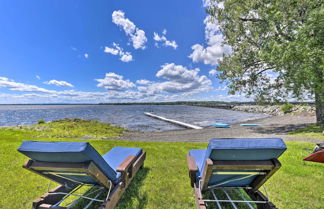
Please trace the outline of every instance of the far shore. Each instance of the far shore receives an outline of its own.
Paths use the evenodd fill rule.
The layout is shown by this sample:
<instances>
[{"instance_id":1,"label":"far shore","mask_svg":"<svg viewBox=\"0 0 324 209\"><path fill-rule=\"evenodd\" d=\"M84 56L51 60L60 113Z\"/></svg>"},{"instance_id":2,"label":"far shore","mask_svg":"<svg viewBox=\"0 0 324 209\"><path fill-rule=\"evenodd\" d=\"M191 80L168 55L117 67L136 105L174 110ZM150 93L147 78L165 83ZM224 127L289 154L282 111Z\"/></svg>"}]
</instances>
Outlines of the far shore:
<instances>
[{"instance_id":1,"label":"far shore","mask_svg":"<svg viewBox=\"0 0 324 209\"><path fill-rule=\"evenodd\" d=\"M300 114L292 115L288 114L281 116L272 116L265 118L243 122L246 123L251 123L260 124L263 126L257 127L243 127L238 124L232 124L232 128L222 128L208 127L200 130L188 129L181 130L159 131L127 131L123 136L116 138L119 140L135 141L174 142L208 142L209 139L216 138L261 138L274 138L272 137L280 138L291 141L301 141L319 143L324 141L320 139L288 136L288 132L314 124L316 121L316 117L308 114Z\"/></svg>"}]
</instances>

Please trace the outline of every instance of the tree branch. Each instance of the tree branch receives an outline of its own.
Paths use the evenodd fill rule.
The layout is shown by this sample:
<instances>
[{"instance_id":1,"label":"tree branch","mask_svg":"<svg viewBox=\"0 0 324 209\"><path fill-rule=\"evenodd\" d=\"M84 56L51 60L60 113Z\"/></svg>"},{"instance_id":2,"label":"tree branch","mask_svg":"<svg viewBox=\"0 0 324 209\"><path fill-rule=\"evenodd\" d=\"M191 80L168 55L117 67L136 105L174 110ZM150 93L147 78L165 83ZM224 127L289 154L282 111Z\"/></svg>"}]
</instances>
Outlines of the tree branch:
<instances>
[{"instance_id":1,"label":"tree branch","mask_svg":"<svg viewBox=\"0 0 324 209\"><path fill-rule=\"evenodd\" d=\"M254 18L246 18L240 17L239 19L244 22L259 22L264 21L262 19Z\"/></svg>"},{"instance_id":2,"label":"tree branch","mask_svg":"<svg viewBox=\"0 0 324 209\"><path fill-rule=\"evenodd\" d=\"M256 74L254 75L257 76L263 73L263 72L276 68L274 67L269 67L267 68L266 68L260 71Z\"/></svg>"},{"instance_id":3,"label":"tree branch","mask_svg":"<svg viewBox=\"0 0 324 209\"><path fill-rule=\"evenodd\" d=\"M243 66L246 70L247 69L253 66L259 66L260 65L262 61L255 61L251 63L249 63Z\"/></svg>"}]
</instances>

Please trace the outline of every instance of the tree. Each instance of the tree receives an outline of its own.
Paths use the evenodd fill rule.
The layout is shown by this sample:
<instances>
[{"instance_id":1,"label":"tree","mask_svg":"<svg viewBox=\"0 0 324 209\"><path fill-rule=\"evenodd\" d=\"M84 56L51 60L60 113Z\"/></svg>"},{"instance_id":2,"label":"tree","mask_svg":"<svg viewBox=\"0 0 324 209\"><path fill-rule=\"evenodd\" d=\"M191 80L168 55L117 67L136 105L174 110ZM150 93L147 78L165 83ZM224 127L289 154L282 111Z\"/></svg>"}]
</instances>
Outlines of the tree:
<instances>
[{"instance_id":1,"label":"tree","mask_svg":"<svg viewBox=\"0 0 324 209\"><path fill-rule=\"evenodd\" d=\"M225 56L216 68L219 72L218 77L229 84L230 93L241 92L248 96L252 96L258 101L268 101L284 100L290 97L301 98L307 96L315 98L317 122L323 126L324 122L324 30L324 8L321 0L251 0L247 1L243 0L225 0L222 7L216 1L212 2L207 10L215 24L218 24L221 32L224 36L224 44L230 45L232 49L232 53Z\"/></svg>"}]
</instances>

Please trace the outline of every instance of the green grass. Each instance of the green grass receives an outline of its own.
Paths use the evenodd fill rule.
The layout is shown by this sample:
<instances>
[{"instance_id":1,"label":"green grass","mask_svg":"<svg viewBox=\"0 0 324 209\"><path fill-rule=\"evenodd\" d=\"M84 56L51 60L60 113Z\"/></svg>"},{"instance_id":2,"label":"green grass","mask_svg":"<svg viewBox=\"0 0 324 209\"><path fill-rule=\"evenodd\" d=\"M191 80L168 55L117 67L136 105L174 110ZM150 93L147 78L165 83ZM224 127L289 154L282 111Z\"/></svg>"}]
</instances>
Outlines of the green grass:
<instances>
[{"instance_id":1,"label":"green grass","mask_svg":"<svg viewBox=\"0 0 324 209\"><path fill-rule=\"evenodd\" d=\"M285 113L286 115L286 113L290 113L291 112L293 107L295 106L289 103L284 103L286 104L281 105L280 110L281 108L281 111Z\"/></svg>"},{"instance_id":2,"label":"green grass","mask_svg":"<svg viewBox=\"0 0 324 209\"><path fill-rule=\"evenodd\" d=\"M309 126L305 128L303 128L293 131L289 132L289 136L303 137L307 138L311 138L322 139L324 140L324 136L323 134L324 128L319 126L313 125Z\"/></svg>"},{"instance_id":3,"label":"green grass","mask_svg":"<svg viewBox=\"0 0 324 209\"><path fill-rule=\"evenodd\" d=\"M144 169L140 170L123 196L118 207L122 209L131 208L182 208L195 208L195 203L192 189L190 186L186 162L186 153L191 149L206 148L207 143L172 143L150 142L132 142L112 140L99 140L89 140L94 147L102 154L108 151L114 146L141 147L147 152L147 156ZM287 142L288 149L280 159L282 163L282 167L266 184L268 194L270 198L278 208L293 209L304 208L321 209L324 201L324 191L321 187L322 182L324 182L324 164L307 162L301 160L312 151L314 144L301 142ZM36 199L47 190L49 181L42 177L33 173L23 169L21 166L27 158L16 151L23 140L36 140L31 137L30 130L0 129L0 156L1 160L0 165L0 177L1 181L0 194L2 198L0 200L0 208L4 209L19 208L30 208L32 200ZM75 141L72 139L46 139L37 139L37 140L66 141Z\"/></svg>"},{"instance_id":4,"label":"green grass","mask_svg":"<svg viewBox=\"0 0 324 209\"><path fill-rule=\"evenodd\" d=\"M73 119L66 118L66 119L57 120L48 123L42 122L34 125L24 126L20 126L5 128L10 130L14 129L21 130L26 134L24 135L35 138L82 138L86 139L93 138L112 138L116 137L121 136L125 129L119 127L113 126L109 124L100 122L95 120Z\"/></svg>"}]
</instances>

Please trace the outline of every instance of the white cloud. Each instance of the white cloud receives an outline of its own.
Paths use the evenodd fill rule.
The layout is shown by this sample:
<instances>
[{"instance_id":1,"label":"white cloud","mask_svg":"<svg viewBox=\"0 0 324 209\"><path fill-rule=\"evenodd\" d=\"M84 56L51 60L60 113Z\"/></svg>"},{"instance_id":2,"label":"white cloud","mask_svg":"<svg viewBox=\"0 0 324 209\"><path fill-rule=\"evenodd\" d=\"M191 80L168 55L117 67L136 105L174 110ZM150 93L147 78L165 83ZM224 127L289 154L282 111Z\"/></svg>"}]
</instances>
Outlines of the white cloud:
<instances>
[{"instance_id":1,"label":"white cloud","mask_svg":"<svg viewBox=\"0 0 324 209\"><path fill-rule=\"evenodd\" d=\"M198 74L200 70L198 68L191 70L190 70L185 67L181 65L176 65L173 63L167 64L169 63L162 65L162 69L161 70L157 72L156 76L159 78L163 78L169 81L160 83L160 87L162 91L171 92L193 92L202 91L210 89L211 81L205 76L199 76Z\"/></svg>"},{"instance_id":2,"label":"white cloud","mask_svg":"<svg viewBox=\"0 0 324 209\"><path fill-rule=\"evenodd\" d=\"M208 7L210 5L211 1L209 0L203 0L202 3L203 1L203 6L206 7Z\"/></svg>"},{"instance_id":3,"label":"white cloud","mask_svg":"<svg viewBox=\"0 0 324 209\"><path fill-rule=\"evenodd\" d=\"M114 98L123 99L134 99L149 100L154 101L153 98L161 100L168 98L174 97L175 99L184 98L197 93L204 91L210 90L212 82L204 75L199 75L199 69L188 69L181 65L177 65L173 63L167 64L162 65L160 70L156 73L156 77L166 81L155 81L155 82L143 79L141 80L137 80L136 83L140 85L137 89L131 90L126 90L128 89L137 87L131 81L123 79L123 76L112 73L107 73L105 79L96 79L100 83L96 86L105 88L109 90L109 96Z\"/></svg>"},{"instance_id":4,"label":"white cloud","mask_svg":"<svg viewBox=\"0 0 324 209\"><path fill-rule=\"evenodd\" d=\"M0 77L0 86L16 92L12 94L0 94L0 99L1 103L70 103L80 103L117 102L142 101L152 102L150 101L165 101L188 100L198 95L197 93L209 90L211 89L211 82L205 75L199 75L200 73L199 69L189 69L185 66L168 63L161 66L161 67L156 74L158 81L152 81L144 79L137 80L136 83L140 86L137 86L131 81L118 74L110 72L105 74L105 77L101 79L96 79L97 83L97 86L107 89L109 91L87 92L83 91L67 90L58 91L54 90L50 90L31 85L16 82L4 77ZM49 83L55 83L53 81Z\"/></svg>"},{"instance_id":5,"label":"white cloud","mask_svg":"<svg viewBox=\"0 0 324 209\"><path fill-rule=\"evenodd\" d=\"M208 16L204 19L205 29L205 38L208 43L212 37L213 38L214 35L219 34L220 34L220 30L218 21L214 19L210 16ZM212 44L211 42L210 44Z\"/></svg>"},{"instance_id":6,"label":"white cloud","mask_svg":"<svg viewBox=\"0 0 324 209\"><path fill-rule=\"evenodd\" d=\"M96 79L96 81L100 82L96 85L99 87L106 88L104 89L118 91L130 88L134 88L137 86L129 80L125 80L124 81L123 76L110 72L108 74L107 72L104 79Z\"/></svg>"},{"instance_id":7,"label":"white cloud","mask_svg":"<svg viewBox=\"0 0 324 209\"><path fill-rule=\"evenodd\" d=\"M39 75L34 76L39 80L41 79Z\"/></svg>"},{"instance_id":8,"label":"white cloud","mask_svg":"<svg viewBox=\"0 0 324 209\"><path fill-rule=\"evenodd\" d=\"M160 36L158 33L154 32L154 34L153 39L155 40L155 44L158 48L158 44L159 42L163 43L164 46L169 46L175 49L179 46L177 44L174 40L172 41L167 40L166 36L165 36L167 32L165 28L162 33L163 35Z\"/></svg>"},{"instance_id":9,"label":"white cloud","mask_svg":"<svg viewBox=\"0 0 324 209\"><path fill-rule=\"evenodd\" d=\"M115 48L105 47L104 50L105 53L109 53L113 55L118 55L119 54L119 50Z\"/></svg>"},{"instance_id":10,"label":"white cloud","mask_svg":"<svg viewBox=\"0 0 324 209\"><path fill-rule=\"evenodd\" d=\"M50 85L54 85L62 87L66 86L64 87L74 87L73 85L65 81L52 80L44 82L44 84Z\"/></svg>"},{"instance_id":11,"label":"white cloud","mask_svg":"<svg viewBox=\"0 0 324 209\"><path fill-rule=\"evenodd\" d=\"M217 73L218 72L214 69L213 69L209 71L209 75L211 76L215 76Z\"/></svg>"},{"instance_id":12,"label":"white cloud","mask_svg":"<svg viewBox=\"0 0 324 209\"><path fill-rule=\"evenodd\" d=\"M147 39L145 35L145 32L142 30L137 29L135 34L133 35L131 35L131 39L133 43L133 47L136 49L140 49L139 48L143 49L147 48L145 47L145 43L147 42Z\"/></svg>"},{"instance_id":13,"label":"white cloud","mask_svg":"<svg viewBox=\"0 0 324 209\"><path fill-rule=\"evenodd\" d=\"M90 56L89 55L88 53L85 53L84 56L86 59Z\"/></svg>"},{"instance_id":14,"label":"white cloud","mask_svg":"<svg viewBox=\"0 0 324 209\"><path fill-rule=\"evenodd\" d=\"M137 80L136 83L142 85L147 85L152 84L152 81L147 80L143 79L139 80Z\"/></svg>"},{"instance_id":15,"label":"white cloud","mask_svg":"<svg viewBox=\"0 0 324 209\"><path fill-rule=\"evenodd\" d=\"M203 6L206 7L213 6L218 8L219 9L224 9L224 1L207 0L206 0L203 0Z\"/></svg>"},{"instance_id":16,"label":"white cloud","mask_svg":"<svg viewBox=\"0 0 324 209\"><path fill-rule=\"evenodd\" d=\"M133 34L135 32L136 28L135 24L127 18L125 18L125 14L124 12L120 10L117 10L112 13L112 22L116 24L117 25L121 26L127 35Z\"/></svg>"},{"instance_id":17,"label":"white cloud","mask_svg":"<svg viewBox=\"0 0 324 209\"><path fill-rule=\"evenodd\" d=\"M133 60L132 55L128 52L127 52L121 56L120 60L124 62L129 62Z\"/></svg>"},{"instance_id":18,"label":"white cloud","mask_svg":"<svg viewBox=\"0 0 324 209\"><path fill-rule=\"evenodd\" d=\"M205 27L205 38L207 42L207 47L204 47L204 46L200 44L196 44L192 46L192 48L193 52L188 56L194 61L192 62L204 62L204 64L217 65L223 58L223 56L230 54L232 50L231 50L231 46L224 44L224 38L219 29L218 21L211 19L211 16L207 16L204 21Z\"/></svg>"},{"instance_id":19,"label":"white cloud","mask_svg":"<svg viewBox=\"0 0 324 209\"><path fill-rule=\"evenodd\" d=\"M163 65L162 64L162 69L157 72L156 76L160 78L163 78L169 80L175 81L179 83L186 83L195 80L197 80L197 75L199 71L199 69L198 68L191 70L189 70L185 67L181 65L176 65L173 63L167 63Z\"/></svg>"},{"instance_id":20,"label":"white cloud","mask_svg":"<svg viewBox=\"0 0 324 209\"><path fill-rule=\"evenodd\" d=\"M214 91L224 91L228 90L228 87L226 86L219 86L216 88L214 88Z\"/></svg>"},{"instance_id":21,"label":"white cloud","mask_svg":"<svg viewBox=\"0 0 324 209\"><path fill-rule=\"evenodd\" d=\"M54 91L51 93L46 94L42 93L35 93L13 94L1 94L0 92L0 103L3 104L11 104L15 103L20 104L29 103L94 103L107 101L110 99L106 92L93 92L71 91Z\"/></svg>"},{"instance_id":22,"label":"white cloud","mask_svg":"<svg viewBox=\"0 0 324 209\"><path fill-rule=\"evenodd\" d=\"M41 88L34 85L19 83L5 77L0 77L0 88L7 88L12 91L16 91L13 93L0 93L0 103L4 104L21 103L88 103L111 102L126 102L137 101L146 102L192 100L206 100L229 101L250 101L251 99L245 98L245 94L231 95L225 95L226 91L228 90L226 86L222 86L212 89L213 94L207 95L198 93L211 89L211 81L204 76L199 75L199 69L188 69L184 66L172 64L164 64L157 73L160 79L166 79L167 81L154 82L146 80L140 80L136 81L141 85L136 89L134 84L128 80L124 80L123 76L112 73L108 73L104 79L98 79L99 84L110 91L91 92L70 90L57 91ZM270 83L276 77L276 73L269 73ZM305 97L306 101L314 101L314 98Z\"/></svg>"},{"instance_id":23,"label":"white cloud","mask_svg":"<svg viewBox=\"0 0 324 209\"><path fill-rule=\"evenodd\" d=\"M124 12L120 10L117 10L112 13L112 22L121 27L123 27L122 28L126 34L126 35L130 37L134 48L137 49L142 48L140 49L145 49L145 44L147 41L147 39L144 31L136 27L136 25L131 21L127 18L126 19L125 14Z\"/></svg>"},{"instance_id":24,"label":"white cloud","mask_svg":"<svg viewBox=\"0 0 324 209\"><path fill-rule=\"evenodd\" d=\"M151 95L162 93L166 93L177 94L181 93L186 94L194 94L203 91L209 90L211 87L211 81L205 76L199 76L198 74L200 70L198 68L190 70L185 67L181 65L176 65L173 63L161 65L162 68L157 72L156 77L168 80L163 82L153 82L146 86L142 86L138 87L139 91L146 94Z\"/></svg>"},{"instance_id":25,"label":"white cloud","mask_svg":"<svg viewBox=\"0 0 324 209\"><path fill-rule=\"evenodd\" d=\"M198 82L194 80L204 81L203 76L198 75L198 69L193 70L189 70L183 67L172 64L167 64L160 67L162 68L158 73L161 79L167 79L167 81L158 82L154 82L147 80L138 80L137 83L141 85L137 89L135 84L130 81L123 78L123 76L113 73L107 73L104 79L97 79L98 83L97 86L105 88L109 90L104 92L90 92L70 90L57 91L55 90L50 90L31 85L16 82L4 77L0 77L0 88L7 88L12 91L16 91L16 93L9 94L7 93L0 93L0 103L82 103L116 102L143 101L151 102L154 101L166 101L187 100L191 98L193 94L203 90L202 86L189 84ZM176 73L169 72L171 68L175 68ZM206 87L208 88L209 82L205 80ZM181 85L185 87L182 88L178 87Z\"/></svg>"},{"instance_id":26,"label":"white cloud","mask_svg":"<svg viewBox=\"0 0 324 209\"><path fill-rule=\"evenodd\" d=\"M207 100L223 101L228 102L238 101L243 102L252 101L252 99L250 98L245 97L245 95L241 94L234 95L218 94L216 95L212 95L208 98L204 99Z\"/></svg>"},{"instance_id":27,"label":"white cloud","mask_svg":"<svg viewBox=\"0 0 324 209\"><path fill-rule=\"evenodd\" d=\"M107 47L107 45L104 49L104 52L107 53L109 53L113 55L118 55L120 56L120 60L124 62L129 62L133 60L133 58L130 52L124 52L123 50L118 44L114 43L113 42L113 46L114 48Z\"/></svg>"},{"instance_id":28,"label":"white cloud","mask_svg":"<svg viewBox=\"0 0 324 209\"><path fill-rule=\"evenodd\" d=\"M13 80L9 79L5 77L0 77L0 88L7 88L13 91L31 92L36 92L49 93L53 93L54 91L49 90L32 85L16 82Z\"/></svg>"}]
</instances>

